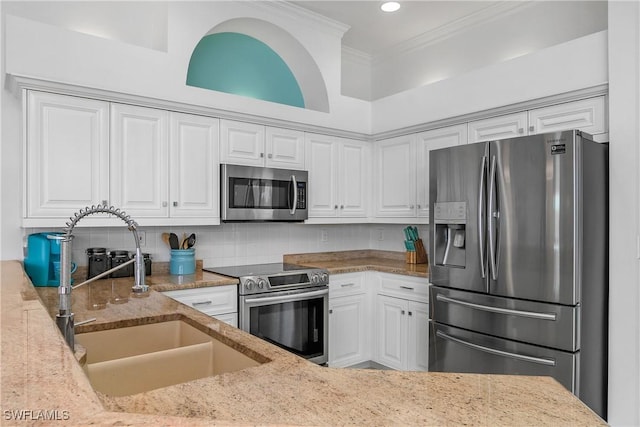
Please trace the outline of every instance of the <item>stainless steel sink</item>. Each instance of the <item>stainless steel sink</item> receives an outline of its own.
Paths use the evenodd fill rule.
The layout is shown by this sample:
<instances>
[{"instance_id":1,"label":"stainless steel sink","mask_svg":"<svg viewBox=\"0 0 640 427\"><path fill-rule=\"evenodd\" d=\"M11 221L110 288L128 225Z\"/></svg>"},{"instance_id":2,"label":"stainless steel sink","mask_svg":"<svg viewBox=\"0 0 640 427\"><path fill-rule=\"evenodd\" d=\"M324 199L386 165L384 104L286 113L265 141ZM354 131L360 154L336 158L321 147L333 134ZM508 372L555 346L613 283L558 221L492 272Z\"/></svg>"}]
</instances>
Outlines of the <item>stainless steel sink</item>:
<instances>
[{"instance_id":1,"label":"stainless steel sink","mask_svg":"<svg viewBox=\"0 0 640 427\"><path fill-rule=\"evenodd\" d=\"M116 396L125 396L228 372L233 372L261 364L182 320L172 320L155 323L76 334L75 341L86 349L86 362L83 367L94 389L107 395Z\"/></svg>"}]
</instances>

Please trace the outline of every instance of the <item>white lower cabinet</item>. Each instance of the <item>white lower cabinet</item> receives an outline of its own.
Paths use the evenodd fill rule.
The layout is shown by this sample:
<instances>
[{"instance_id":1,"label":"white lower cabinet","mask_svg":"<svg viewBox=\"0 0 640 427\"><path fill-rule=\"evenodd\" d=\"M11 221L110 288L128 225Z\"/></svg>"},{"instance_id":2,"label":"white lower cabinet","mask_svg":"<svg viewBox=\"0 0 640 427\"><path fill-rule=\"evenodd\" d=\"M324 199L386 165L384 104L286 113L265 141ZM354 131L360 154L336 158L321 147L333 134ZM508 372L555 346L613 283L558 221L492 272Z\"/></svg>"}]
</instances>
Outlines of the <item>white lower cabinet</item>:
<instances>
[{"instance_id":1,"label":"white lower cabinet","mask_svg":"<svg viewBox=\"0 0 640 427\"><path fill-rule=\"evenodd\" d=\"M223 286L217 286L169 291L162 292L163 294L181 303L191 307L208 315L231 325L237 328L238 323L237 294L237 285L225 285Z\"/></svg>"},{"instance_id":2,"label":"white lower cabinet","mask_svg":"<svg viewBox=\"0 0 640 427\"><path fill-rule=\"evenodd\" d=\"M422 371L428 370L428 282L424 279L415 279L402 276L379 273L379 283L375 310L376 340L375 361L390 368L401 370Z\"/></svg>"},{"instance_id":3,"label":"white lower cabinet","mask_svg":"<svg viewBox=\"0 0 640 427\"><path fill-rule=\"evenodd\" d=\"M330 279L329 310L329 359L328 363L330 367L346 367L371 360L372 354L371 347L371 314L370 293L366 284L368 273L349 273L347 274L332 275Z\"/></svg>"}]
</instances>

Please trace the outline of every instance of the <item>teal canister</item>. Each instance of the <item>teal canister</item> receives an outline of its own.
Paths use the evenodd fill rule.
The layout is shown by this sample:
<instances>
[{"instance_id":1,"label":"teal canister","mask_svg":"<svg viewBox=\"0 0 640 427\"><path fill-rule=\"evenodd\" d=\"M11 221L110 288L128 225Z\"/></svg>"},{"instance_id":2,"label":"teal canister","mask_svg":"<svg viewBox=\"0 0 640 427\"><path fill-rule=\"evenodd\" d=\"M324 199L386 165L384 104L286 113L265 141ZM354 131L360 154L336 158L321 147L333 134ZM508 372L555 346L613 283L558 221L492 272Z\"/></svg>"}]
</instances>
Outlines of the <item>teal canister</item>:
<instances>
[{"instance_id":1,"label":"teal canister","mask_svg":"<svg viewBox=\"0 0 640 427\"><path fill-rule=\"evenodd\" d=\"M196 262L195 261L195 249L191 248L189 249L175 249L171 250L170 267L170 274L175 275L179 275L194 274Z\"/></svg>"}]
</instances>

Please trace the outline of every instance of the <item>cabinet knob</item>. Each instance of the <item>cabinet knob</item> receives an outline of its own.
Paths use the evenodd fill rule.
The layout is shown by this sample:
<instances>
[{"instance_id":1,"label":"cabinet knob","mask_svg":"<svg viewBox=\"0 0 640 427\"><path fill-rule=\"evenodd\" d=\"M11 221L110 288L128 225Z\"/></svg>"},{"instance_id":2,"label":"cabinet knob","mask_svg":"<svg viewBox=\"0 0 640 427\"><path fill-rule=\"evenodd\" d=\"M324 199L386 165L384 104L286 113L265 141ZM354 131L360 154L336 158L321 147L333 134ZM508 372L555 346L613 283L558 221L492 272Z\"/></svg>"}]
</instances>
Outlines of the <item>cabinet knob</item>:
<instances>
[{"instance_id":1,"label":"cabinet knob","mask_svg":"<svg viewBox=\"0 0 640 427\"><path fill-rule=\"evenodd\" d=\"M334 209L338 209L338 205L336 205L335 204Z\"/></svg>"},{"instance_id":2,"label":"cabinet knob","mask_svg":"<svg viewBox=\"0 0 640 427\"><path fill-rule=\"evenodd\" d=\"M412 316L412 312L410 310L408 313L409 316Z\"/></svg>"},{"instance_id":3,"label":"cabinet knob","mask_svg":"<svg viewBox=\"0 0 640 427\"><path fill-rule=\"evenodd\" d=\"M271 154L268 154L268 158L271 159L273 158L273 154L269 153Z\"/></svg>"},{"instance_id":4,"label":"cabinet knob","mask_svg":"<svg viewBox=\"0 0 640 427\"><path fill-rule=\"evenodd\" d=\"M102 205L107 206L108 206L108 200L102 200Z\"/></svg>"},{"instance_id":5,"label":"cabinet knob","mask_svg":"<svg viewBox=\"0 0 640 427\"><path fill-rule=\"evenodd\" d=\"M401 314L404 315L405 314L405 310L401 310Z\"/></svg>"},{"instance_id":6,"label":"cabinet knob","mask_svg":"<svg viewBox=\"0 0 640 427\"><path fill-rule=\"evenodd\" d=\"M417 206L417 209L421 209L422 207L419 203Z\"/></svg>"},{"instance_id":7,"label":"cabinet knob","mask_svg":"<svg viewBox=\"0 0 640 427\"><path fill-rule=\"evenodd\" d=\"M264 158L264 153L260 153L260 158Z\"/></svg>"},{"instance_id":8,"label":"cabinet knob","mask_svg":"<svg viewBox=\"0 0 640 427\"><path fill-rule=\"evenodd\" d=\"M340 209L344 209L344 205L342 205L341 204Z\"/></svg>"},{"instance_id":9,"label":"cabinet knob","mask_svg":"<svg viewBox=\"0 0 640 427\"><path fill-rule=\"evenodd\" d=\"M176 201L174 201L173 204L174 207L177 207L178 206L178 202Z\"/></svg>"},{"instance_id":10,"label":"cabinet knob","mask_svg":"<svg viewBox=\"0 0 640 427\"><path fill-rule=\"evenodd\" d=\"M530 126L529 129L529 131L533 132L534 130L535 132L535 127L534 126Z\"/></svg>"},{"instance_id":11,"label":"cabinet knob","mask_svg":"<svg viewBox=\"0 0 640 427\"><path fill-rule=\"evenodd\" d=\"M331 308L329 311L329 314L332 314L333 312L333 311Z\"/></svg>"},{"instance_id":12,"label":"cabinet knob","mask_svg":"<svg viewBox=\"0 0 640 427\"><path fill-rule=\"evenodd\" d=\"M162 203L162 207L167 207L168 205L167 201L163 201Z\"/></svg>"},{"instance_id":13,"label":"cabinet knob","mask_svg":"<svg viewBox=\"0 0 640 427\"><path fill-rule=\"evenodd\" d=\"M411 209L414 209L414 205L409 205L410 210Z\"/></svg>"},{"instance_id":14,"label":"cabinet knob","mask_svg":"<svg viewBox=\"0 0 640 427\"><path fill-rule=\"evenodd\" d=\"M523 134L524 132L524 128L519 128L518 131L519 134Z\"/></svg>"}]
</instances>

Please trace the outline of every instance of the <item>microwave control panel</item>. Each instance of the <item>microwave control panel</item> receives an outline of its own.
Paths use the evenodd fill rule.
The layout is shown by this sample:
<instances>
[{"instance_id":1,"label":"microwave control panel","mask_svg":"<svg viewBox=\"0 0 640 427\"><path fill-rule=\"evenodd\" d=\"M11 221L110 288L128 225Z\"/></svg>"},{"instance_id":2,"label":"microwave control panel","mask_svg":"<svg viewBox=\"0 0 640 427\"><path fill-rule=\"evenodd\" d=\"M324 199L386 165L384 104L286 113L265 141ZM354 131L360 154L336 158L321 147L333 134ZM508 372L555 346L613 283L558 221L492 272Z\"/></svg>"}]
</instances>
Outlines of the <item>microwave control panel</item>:
<instances>
[{"instance_id":1,"label":"microwave control panel","mask_svg":"<svg viewBox=\"0 0 640 427\"><path fill-rule=\"evenodd\" d=\"M299 182L298 184L297 182L298 195L298 199L296 207L298 209L306 209L306 183L304 182Z\"/></svg>"}]
</instances>

